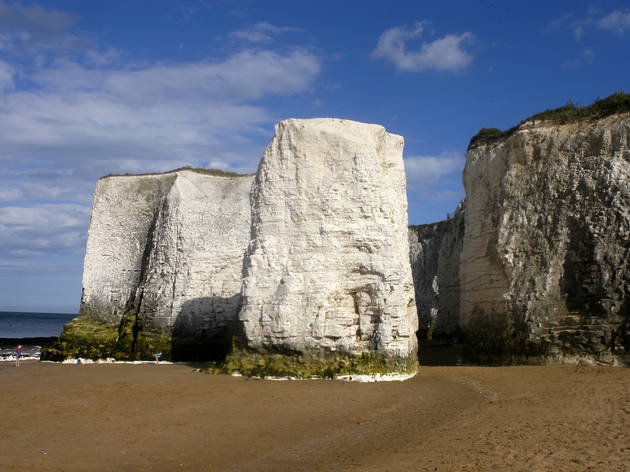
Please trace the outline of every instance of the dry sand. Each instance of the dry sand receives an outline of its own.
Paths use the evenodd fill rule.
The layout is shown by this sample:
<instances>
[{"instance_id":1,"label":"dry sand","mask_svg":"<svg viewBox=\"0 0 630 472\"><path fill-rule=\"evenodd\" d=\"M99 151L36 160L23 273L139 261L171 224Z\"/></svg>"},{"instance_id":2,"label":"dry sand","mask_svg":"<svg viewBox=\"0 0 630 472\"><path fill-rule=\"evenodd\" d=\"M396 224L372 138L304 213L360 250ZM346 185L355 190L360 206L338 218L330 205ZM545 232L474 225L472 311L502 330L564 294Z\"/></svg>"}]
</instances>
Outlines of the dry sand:
<instances>
[{"instance_id":1,"label":"dry sand","mask_svg":"<svg viewBox=\"0 0 630 472\"><path fill-rule=\"evenodd\" d=\"M8 362L0 363L1 406L0 471L11 471L371 471L630 471L630 369L597 367L422 367L416 378L403 382L363 384L334 381L268 381L201 374L184 365L64 365L27 361L18 369Z\"/></svg>"}]
</instances>

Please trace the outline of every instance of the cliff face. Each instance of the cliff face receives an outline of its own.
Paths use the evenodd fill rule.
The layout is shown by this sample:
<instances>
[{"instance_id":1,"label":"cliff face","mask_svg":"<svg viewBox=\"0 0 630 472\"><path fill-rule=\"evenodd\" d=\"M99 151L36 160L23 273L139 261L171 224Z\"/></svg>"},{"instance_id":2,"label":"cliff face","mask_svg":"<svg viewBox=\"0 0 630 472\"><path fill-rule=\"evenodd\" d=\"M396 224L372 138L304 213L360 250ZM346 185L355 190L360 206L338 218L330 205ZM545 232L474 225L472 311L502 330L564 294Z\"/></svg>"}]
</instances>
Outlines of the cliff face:
<instances>
[{"instance_id":1,"label":"cliff face","mask_svg":"<svg viewBox=\"0 0 630 472\"><path fill-rule=\"evenodd\" d=\"M410 259L415 290L415 295L419 321L420 338L452 340L459 335L459 305L460 301L459 278L459 260L464 238L464 210L460 205L452 218L436 223L413 226L409 226Z\"/></svg>"},{"instance_id":2,"label":"cliff face","mask_svg":"<svg viewBox=\"0 0 630 472\"><path fill-rule=\"evenodd\" d=\"M630 364L630 113L560 125L548 121L526 122L509 131L472 140L464 173L466 203L447 221L408 228L401 137L386 132L382 126L331 119L281 121L263 157L256 178L182 170L157 175L105 177L97 183L85 261L81 315L67 326L48 358L89 357L146 358L161 350L167 357L193 359L223 356L233 335L239 333L243 348L225 362L241 372L304 376L415 369L416 329L431 337L451 339L462 336L471 358L506 361L563 362L586 358L609 364Z\"/></svg>"},{"instance_id":3,"label":"cliff face","mask_svg":"<svg viewBox=\"0 0 630 472\"><path fill-rule=\"evenodd\" d=\"M620 114L601 119L558 125L547 122L525 123L512 135L499 141L474 145L469 149L464 175L466 192L465 235L460 261L460 324L472 353L514 357L522 355L552 361L588 358L607 363L626 363L630 361L629 303L630 277L630 114Z\"/></svg>"},{"instance_id":4,"label":"cliff face","mask_svg":"<svg viewBox=\"0 0 630 472\"><path fill-rule=\"evenodd\" d=\"M218 175L192 170L181 170L163 174L139 176L113 176L100 179L96 187L84 265L83 290L80 317L68 325L61 337L70 350L79 346L91 345L91 356L148 357L157 349L169 357L172 350L191 351L217 348L216 343L225 343L234 330L241 301L240 292L243 255L249 239L250 215L249 194L253 177ZM186 357L212 354L207 353L182 353ZM107 341L90 340L96 334ZM96 344L105 344L102 354Z\"/></svg>"},{"instance_id":5,"label":"cliff face","mask_svg":"<svg viewBox=\"0 0 630 472\"><path fill-rule=\"evenodd\" d=\"M264 154L252 191L252 239L245 257L243 290L244 302L241 314L248 346L260 352L337 353L356 355L372 353L406 359L415 357L417 319L409 260L409 246L407 238L407 208L401 137L387 133L382 126L330 119L292 120L277 124L276 134Z\"/></svg>"}]
</instances>

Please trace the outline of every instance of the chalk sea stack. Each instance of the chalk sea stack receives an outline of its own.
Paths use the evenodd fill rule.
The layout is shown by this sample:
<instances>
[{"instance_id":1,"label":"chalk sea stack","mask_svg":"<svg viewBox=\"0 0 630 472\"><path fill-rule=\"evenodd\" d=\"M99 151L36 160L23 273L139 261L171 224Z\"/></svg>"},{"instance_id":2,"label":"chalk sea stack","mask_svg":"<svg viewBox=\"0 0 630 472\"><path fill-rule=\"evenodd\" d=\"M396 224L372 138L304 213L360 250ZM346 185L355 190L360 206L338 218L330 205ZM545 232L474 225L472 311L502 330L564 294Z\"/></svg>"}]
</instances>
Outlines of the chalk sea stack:
<instances>
[{"instance_id":1,"label":"chalk sea stack","mask_svg":"<svg viewBox=\"0 0 630 472\"><path fill-rule=\"evenodd\" d=\"M417 366L417 319L408 254L406 186L402 156L403 140L380 126L335 119L285 120L276 126L276 135L265 152L252 188L253 177L187 168L162 174L104 177L97 182L84 266L82 306L79 317L67 324L55 348L47 350L43 357L58 360L73 357L129 359L151 359L156 351L169 360L223 360L222 371L261 375L332 376L336 374L414 372Z\"/></svg>"},{"instance_id":2,"label":"chalk sea stack","mask_svg":"<svg viewBox=\"0 0 630 472\"><path fill-rule=\"evenodd\" d=\"M240 315L249 351L272 355L272 362L279 361L274 355L298 356L307 364L336 364L340 359L351 364L354 371L370 370L378 364L388 371L414 371L417 363L417 315L414 301L413 284L408 256L406 186L402 155L403 137L387 133L382 126L335 119L291 120L279 122L274 137L264 153L252 190L252 237L244 258L243 305Z\"/></svg>"},{"instance_id":3,"label":"chalk sea stack","mask_svg":"<svg viewBox=\"0 0 630 472\"><path fill-rule=\"evenodd\" d=\"M79 317L66 325L56 349L48 350L43 357L54 358L74 357L132 359L150 359L158 351L163 353L163 358L204 359L221 356L231 343L241 302L240 290L243 253L249 241L250 217L249 194L253 176L202 170L182 169L161 174L109 176L99 180L96 186L84 265L82 298Z\"/></svg>"}]
</instances>

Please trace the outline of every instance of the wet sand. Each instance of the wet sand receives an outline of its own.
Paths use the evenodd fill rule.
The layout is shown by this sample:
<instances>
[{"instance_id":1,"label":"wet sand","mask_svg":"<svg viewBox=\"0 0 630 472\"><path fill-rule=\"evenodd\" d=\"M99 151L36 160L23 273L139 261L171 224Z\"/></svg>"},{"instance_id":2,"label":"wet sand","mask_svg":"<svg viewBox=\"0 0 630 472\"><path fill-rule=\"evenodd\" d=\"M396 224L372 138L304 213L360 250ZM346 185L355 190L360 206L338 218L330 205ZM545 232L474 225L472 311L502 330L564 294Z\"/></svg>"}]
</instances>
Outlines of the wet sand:
<instances>
[{"instance_id":1,"label":"wet sand","mask_svg":"<svg viewBox=\"0 0 630 472\"><path fill-rule=\"evenodd\" d=\"M403 382L363 384L334 381L268 381L201 374L184 365L64 365L26 361L19 369L7 362L0 363L1 407L0 464L3 471L348 471L630 471L630 369L579 366L551 367L422 367L416 378Z\"/></svg>"}]
</instances>

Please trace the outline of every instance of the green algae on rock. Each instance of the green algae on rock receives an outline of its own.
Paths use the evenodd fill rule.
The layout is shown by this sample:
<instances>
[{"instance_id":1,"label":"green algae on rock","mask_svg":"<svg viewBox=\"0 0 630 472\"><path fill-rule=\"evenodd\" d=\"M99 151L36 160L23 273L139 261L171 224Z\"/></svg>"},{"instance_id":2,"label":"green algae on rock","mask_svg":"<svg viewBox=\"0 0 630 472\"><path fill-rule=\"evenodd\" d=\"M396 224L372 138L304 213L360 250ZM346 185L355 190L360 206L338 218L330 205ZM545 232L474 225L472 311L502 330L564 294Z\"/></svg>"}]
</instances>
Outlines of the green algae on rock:
<instances>
[{"instance_id":1,"label":"green algae on rock","mask_svg":"<svg viewBox=\"0 0 630 472\"><path fill-rule=\"evenodd\" d=\"M122 352L126 358L128 350L119 343L119 333L117 328L95 321L85 316L79 316L65 325L64 329L56 343L51 347L42 350L41 359L46 360L62 361L71 358L79 358L100 359L120 357Z\"/></svg>"},{"instance_id":2,"label":"green algae on rock","mask_svg":"<svg viewBox=\"0 0 630 472\"><path fill-rule=\"evenodd\" d=\"M399 357L376 353L365 353L359 356L342 353L310 354L263 353L242 349L236 349L229 354L224 362L216 363L203 371L214 374L239 374L251 377L275 377L305 379L316 378L335 378L342 375L414 374L418 367L417 356Z\"/></svg>"},{"instance_id":3,"label":"green algae on rock","mask_svg":"<svg viewBox=\"0 0 630 472\"><path fill-rule=\"evenodd\" d=\"M162 352L164 360L171 360L171 341L170 337L148 332L138 332L135 323L135 313L124 314L123 319L118 328L102 322L96 321L88 316L82 315L67 323L57 342L51 347L42 350L41 360L49 360L62 361L70 358L103 359L112 358L116 360L148 360L153 359L156 352Z\"/></svg>"},{"instance_id":4,"label":"green algae on rock","mask_svg":"<svg viewBox=\"0 0 630 472\"><path fill-rule=\"evenodd\" d=\"M57 341L51 346L42 349L42 360L62 361L73 358L82 358L95 360L112 359L119 361L131 361L154 360L157 352L161 353L161 361L186 361L197 362L214 361L225 358L231 347L232 336L222 336L204 337L200 335L194 336L181 336L176 332L172 335L152 332L141 325L135 312L128 312L122 316L121 322L117 328L84 315L81 315L65 325L64 329Z\"/></svg>"}]
</instances>

